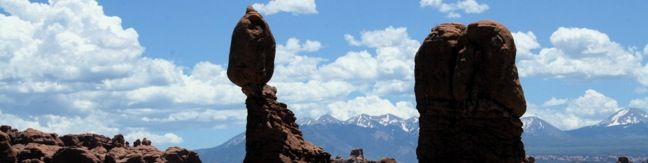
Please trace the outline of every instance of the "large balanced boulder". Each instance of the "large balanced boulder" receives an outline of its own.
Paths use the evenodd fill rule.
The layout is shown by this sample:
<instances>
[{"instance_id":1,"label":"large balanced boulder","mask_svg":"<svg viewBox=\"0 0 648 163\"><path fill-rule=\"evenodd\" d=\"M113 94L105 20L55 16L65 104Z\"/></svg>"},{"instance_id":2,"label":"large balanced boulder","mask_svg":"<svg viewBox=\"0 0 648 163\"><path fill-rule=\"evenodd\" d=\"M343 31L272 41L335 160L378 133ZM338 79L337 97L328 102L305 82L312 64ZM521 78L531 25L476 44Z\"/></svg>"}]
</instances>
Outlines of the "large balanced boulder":
<instances>
[{"instance_id":1,"label":"large balanced boulder","mask_svg":"<svg viewBox=\"0 0 648 163\"><path fill-rule=\"evenodd\" d=\"M242 88L243 93L247 96L246 102L247 114L246 139L246 153L244 162L302 162L317 163L330 162L330 154L309 142L304 140L303 136L296 123L296 119L292 111L288 110L286 104L277 101L276 88L265 84L272 78L275 53L275 41L268 25L261 15L251 7L248 7L246 13L241 19L235 28L233 33L227 74L231 81Z\"/></svg>"},{"instance_id":2,"label":"large balanced boulder","mask_svg":"<svg viewBox=\"0 0 648 163\"><path fill-rule=\"evenodd\" d=\"M516 49L512 35L504 26L496 22L487 20L473 23L467 26L456 23L445 23L433 28L417 52L415 59L415 92L418 110L420 114L420 127L419 144L417 148L417 156L420 162L522 162L526 157L521 139L522 129L522 124L519 118L523 115L526 109L526 104L515 64Z\"/></svg>"},{"instance_id":3,"label":"large balanced boulder","mask_svg":"<svg viewBox=\"0 0 648 163\"><path fill-rule=\"evenodd\" d=\"M257 91L270 80L273 74L276 43L269 26L262 16L252 7L248 7L245 14L240 20L236 26L233 33L231 43L228 68L227 74L229 79L235 84L246 89L246 87L252 86Z\"/></svg>"}]
</instances>

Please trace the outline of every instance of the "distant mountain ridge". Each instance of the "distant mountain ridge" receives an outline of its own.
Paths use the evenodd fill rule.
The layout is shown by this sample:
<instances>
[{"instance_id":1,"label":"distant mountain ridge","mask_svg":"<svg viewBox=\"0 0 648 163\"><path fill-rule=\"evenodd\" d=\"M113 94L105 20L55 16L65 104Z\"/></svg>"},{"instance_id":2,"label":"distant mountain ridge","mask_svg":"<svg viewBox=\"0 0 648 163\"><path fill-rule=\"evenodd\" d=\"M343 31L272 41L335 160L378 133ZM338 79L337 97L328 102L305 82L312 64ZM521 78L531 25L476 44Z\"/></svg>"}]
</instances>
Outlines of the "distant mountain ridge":
<instances>
[{"instance_id":1,"label":"distant mountain ridge","mask_svg":"<svg viewBox=\"0 0 648 163\"><path fill-rule=\"evenodd\" d=\"M324 148L334 156L339 155L345 158L350 150L354 148L363 148L368 159L379 159L383 157L393 157L399 162L417 162L415 151L418 139L418 117L404 119L390 114L377 116L372 116L364 114L353 117L346 120L339 120L328 114L315 119L309 118L301 118L297 121L306 139ZM644 110L628 108L620 110L598 124L568 131L562 131L548 122L538 117L522 117L524 133L523 140L528 154L620 154L648 154L648 115ZM213 148L197 150L204 162L242 162L245 150L244 134L239 134L221 145Z\"/></svg>"},{"instance_id":2,"label":"distant mountain ridge","mask_svg":"<svg viewBox=\"0 0 648 163\"><path fill-rule=\"evenodd\" d=\"M648 123L648 113L642 110L634 108L629 108L627 109L623 109L618 111L605 120L600 122L597 126L604 126L608 127L615 126L623 126L635 124Z\"/></svg>"},{"instance_id":3,"label":"distant mountain ridge","mask_svg":"<svg viewBox=\"0 0 648 163\"><path fill-rule=\"evenodd\" d=\"M523 123L523 127L524 133L525 135L542 136L564 136L563 131L554 126L546 121L541 119L537 117L532 116L530 117L522 117L521 120Z\"/></svg>"}]
</instances>

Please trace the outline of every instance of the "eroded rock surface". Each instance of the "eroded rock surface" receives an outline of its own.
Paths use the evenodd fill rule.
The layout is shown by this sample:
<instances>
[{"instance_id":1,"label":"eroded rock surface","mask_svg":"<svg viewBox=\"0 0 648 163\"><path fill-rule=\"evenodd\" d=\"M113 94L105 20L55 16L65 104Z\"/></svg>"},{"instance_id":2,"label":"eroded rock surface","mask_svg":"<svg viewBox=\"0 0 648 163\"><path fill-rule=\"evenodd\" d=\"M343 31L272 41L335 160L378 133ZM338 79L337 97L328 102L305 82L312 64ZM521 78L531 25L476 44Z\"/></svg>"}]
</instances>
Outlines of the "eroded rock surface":
<instances>
[{"instance_id":1,"label":"eroded rock surface","mask_svg":"<svg viewBox=\"0 0 648 163\"><path fill-rule=\"evenodd\" d=\"M240 20L236 26L233 33L232 38L229 57L229 61L227 74L229 79L235 84L245 89L249 86L255 86L257 92L258 90L270 80L273 74L276 43L273 35L268 24L260 14L250 6L247 9L245 14Z\"/></svg>"},{"instance_id":2,"label":"eroded rock surface","mask_svg":"<svg viewBox=\"0 0 648 163\"><path fill-rule=\"evenodd\" d=\"M292 111L288 110L286 104L278 102L276 95L277 89L266 84L272 76L273 72L275 52L275 41L268 25L261 15L251 7L248 7L245 14L234 29L230 51L227 77L234 83L242 88L243 93L247 96L246 103L247 111L246 142L246 154L244 162L330 162L330 155L320 148L304 140L301 132L295 122L296 119Z\"/></svg>"},{"instance_id":3,"label":"eroded rock surface","mask_svg":"<svg viewBox=\"0 0 648 163\"><path fill-rule=\"evenodd\" d=\"M369 160L364 157L364 154L363 149L359 148L355 149L352 149L347 159L344 159L339 156L336 157L333 161L333 163L397 163L397 161L393 158L385 157L382 159L377 161L373 160Z\"/></svg>"},{"instance_id":4,"label":"eroded rock surface","mask_svg":"<svg viewBox=\"0 0 648 163\"><path fill-rule=\"evenodd\" d=\"M200 163L197 153L178 147L169 147L166 151L162 152L153 146L150 140L145 140L146 144L135 147L130 147L122 135L116 135L111 139L105 136L96 134L76 134L66 135L59 137L53 133L47 133L29 128L22 132L7 126L0 126L0 162L5 163L33 162L56 163L68 163L72 162L87 163L98 163L102 162L111 163L122 163L126 162L145 163L161 163L165 162L178 163Z\"/></svg>"},{"instance_id":5,"label":"eroded rock surface","mask_svg":"<svg viewBox=\"0 0 648 163\"><path fill-rule=\"evenodd\" d=\"M519 118L523 115L526 109L526 104L515 64L516 49L512 35L503 25L493 21L480 21L466 26L456 23L446 23L433 28L417 52L415 59L415 91L417 103L417 109L420 114L420 127L419 144L417 148L417 156L420 162L522 162L526 157L521 139L522 129L522 124Z\"/></svg>"}]
</instances>

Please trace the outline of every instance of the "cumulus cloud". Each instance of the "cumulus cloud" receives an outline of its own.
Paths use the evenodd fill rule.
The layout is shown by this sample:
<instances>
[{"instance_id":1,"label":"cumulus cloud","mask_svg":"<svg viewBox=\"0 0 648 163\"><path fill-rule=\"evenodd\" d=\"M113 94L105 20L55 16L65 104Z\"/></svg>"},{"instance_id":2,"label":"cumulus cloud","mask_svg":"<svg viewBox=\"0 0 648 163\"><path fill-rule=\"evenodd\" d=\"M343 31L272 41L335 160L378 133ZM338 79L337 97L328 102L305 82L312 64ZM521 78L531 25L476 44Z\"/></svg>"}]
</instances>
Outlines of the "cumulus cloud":
<instances>
[{"instance_id":1,"label":"cumulus cloud","mask_svg":"<svg viewBox=\"0 0 648 163\"><path fill-rule=\"evenodd\" d=\"M539 54L534 54L528 59L522 59L518 61L520 72L522 76L537 75L576 76L594 77L605 76L614 76L633 75L635 70L640 66L642 57L637 53L624 48L619 44L610 40L607 35L596 30L584 28L569 28L561 27L551 35L550 40L554 47L541 49Z\"/></svg>"},{"instance_id":2,"label":"cumulus cloud","mask_svg":"<svg viewBox=\"0 0 648 163\"><path fill-rule=\"evenodd\" d=\"M52 1L48 3L32 3L26 0L0 1L0 7L8 14L0 16L0 24L13 24L9 26L0 26L0 76L0 123L24 129L29 127L62 134L92 132L108 135L125 134L129 140L146 137L160 144L182 143L184 139L174 132L189 126L196 127L225 128L245 124L244 96L239 89L227 79L225 66L208 62L200 62L190 67L180 66L168 60L143 56L144 48L140 45L136 29L124 28L119 17L105 15L101 6L92 0L64 1ZM318 41L289 38L283 43L278 44L275 71L271 84L279 88L278 97L292 108L298 116L318 116L329 113L344 118L364 113L372 115L390 113L406 118L417 116L412 101L392 100L412 93L413 77L413 57L420 43L410 38L405 27L387 27L387 28L361 32L358 36L348 35L350 43L364 50L346 52L341 57L330 60L313 55L325 46ZM264 6L268 12L278 4L291 2L278 0Z\"/></svg>"},{"instance_id":3,"label":"cumulus cloud","mask_svg":"<svg viewBox=\"0 0 648 163\"><path fill-rule=\"evenodd\" d=\"M515 41L516 48L517 52L517 56L516 57L518 60L523 59L528 59L532 58L533 53L532 52L533 49L536 49L540 47L540 46L534 33L530 31L526 32L513 32L512 35Z\"/></svg>"},{"instance_id":4,"label":"cumulus cloud","mask_svg":"<svg viewBox=\"0 0 648 163\"><path fill-rule=\"evenodd\" d=\"M646 97L644 98L634 99L630 101L630 102L629 106L635 108L639 108L648 109L648 97Z\"/></svg>"},{"instance_id":5,"label":"cumulus cloud","mask_svg":"<svg viewBox=\"0 0 648 163\"><path fill-rule=\"evenodd\" d=\"M564 98L557 98L553 97L548 100L544 102L542 106L553 106L562 105L567 103L568 99Z\"/></svg>"},{"instance_id":6,"label":"cumulus cloud","mask_svg":"<svg viewBox=\"0 0 648 163\"><path fill-rule=\"evenodd\" d=\"M583 95L571 100L556 98L552 98L540 106L533 104L529 104L525 116L537 116L549 121L557 127L565 130L574 129L585 126L596 124L622 108L618 104L616 100L592 89L587 89Z\"/></svg>"},{"instance_id":7,"label":"cumulus cloud","mask_svg":"<svg viewBox=\"0 0 648 163\"><path fill-rule=\"evenodd\" d=\"M626 48L610 39L607 34L601 32L593 29L583 28L579 28L559 27L550 37L550 42L554 46L540 49L535 36L532 32L517 32L513 34L515 39L519 57L517 61L519 71L521 76L545 76L555 78L568 78L572 77L583 78L612 77L625 77L636 78L638 82L644 85L648 85L648 70L647 66L642 66L643 58L642 54L634 48ZM535 49L539 52L534 53Z\"/></svg>"},{"instance_id":8,"label":"cumulus cloud","mask_svg":"<svg viewBox=\"0 0 648 163\"><path fill-rule=\"evenodd\" d=\"M420 43L410 38L405 27L388 27L386 28L361 32L358 38L350 34L343 35L350 45L368 49L356 51L351 51L331 61L309 55L318 51L322 46L321 42L310 40L302 41L295 38L289 38L285 43L277 45L277 61L275 67L276 72L270 84L279 87L278 94L279 98L286 101L298 116L310 116L315 117L330 113L340 118L365 113L370 114L375 113L371 107L349 108L353 105L328 105L328 104L344 102L350 99L355 99L359 97L370 97L381 98L377 101L391 103L389 96L398 96L412 93L413 73L413 57ZM410 117L416 115L399 113L394 115ZM398 102L390 105L397 106ZM342 111L349 109L354 111ZM354 103L360 105L365 103Z\"/></svg>"},{"instance_id":9,"label":"cumulus cloud","mask_svg":"<svg viewBox=\"0 0 648 163\"><path fill-rule=\"evenodd\" d=\"M284 12L291 13L296 15L301 14L313 14L317 13L316 5L315 0L271 0L266 4L260 3L256 3L252 5L255 9L263 14L268 15L277 14L275 13Z\"/></svg>"},{"instance_id":10,"label":"cumulus cloud","mask_svg":"<svg viewBox=\"0 0 648 163\"><path fill-rule=\"evenodd\" d=\"M446 3L441 0L420 0L420 7L429 7L436 8L439 12L446 13L448 18L456 18L461 17L460 12L471 14L478 14L484 12L490 8L487 4L477 2L476 0L458 0L453 3Z\"/></svg>"},{"instance_id":11,"label":"cumulus cloud","mask_svg":"<svg viewBox=\"0 0 648 163\"><path fill-rule=\"evenodd\" d=\"M12 24L0 27L0 63L0 96L2 123L12 125L22 129L29 127L62 134L86 132L92 132L110 135L117 133L147 135L155 142L168 143L179 143L183 139L172 133L157 134L146 129L162 126L166 123L148 123L145 119L152 119L179 114L181 108L207 108L238 103L244 99L239 89L227 80L225 70L221 65L201 61L193 67L191 72L184 72L185 68L163 59L149 58L142 55L144 48L139 44L137 32L131 28L123 28L119 17L105 15L101 6L92 0L64 1L51 1L47 3L32 3L26 0L0 1L0 6L8 15L0 14L0 24ZM309 42L306 50L316 49L318 45ZM128 128L136 125L139 129L135 132ZM197 119L181 119L189 122ZM214 121L221 120L214 117Z\"/></svg>"},{"instance_id":12,"label":"cumulus cloud","mask_svg":"<svg viewBox=\"0 0 648 163\"><path fill-rule=\"evenodd\" d=\"M581 117L588 119L602 119L607 117L611 114L621 109L618 105L617 101L595 90L589 89L586 90L584 95L577 98L571 101L568 105L566 109L567 112L575 115Z\"/></svg>"}]
</instances>

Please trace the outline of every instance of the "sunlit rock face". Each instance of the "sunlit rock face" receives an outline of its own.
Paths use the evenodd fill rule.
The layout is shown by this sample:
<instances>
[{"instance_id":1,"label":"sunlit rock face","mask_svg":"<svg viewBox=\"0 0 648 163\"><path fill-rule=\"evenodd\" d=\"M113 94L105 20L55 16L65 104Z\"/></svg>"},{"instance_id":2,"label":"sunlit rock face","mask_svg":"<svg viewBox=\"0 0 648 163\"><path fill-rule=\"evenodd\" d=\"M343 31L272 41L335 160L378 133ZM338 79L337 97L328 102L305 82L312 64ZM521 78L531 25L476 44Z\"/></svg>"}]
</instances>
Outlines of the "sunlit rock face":
<instances>
[{"instance_id":1,"label":"sunlit rock face","mask_svg":"<svg viewBox=\"0 0 648 163\"><path fill-rule=\"evenodd\" d=\"M467 26L456 23L445 23L433 28L417 52L415 59L415 91L417 103L417 109L420 114L420 131L417 155L419 162L522 162L525 157L524 147L521 140L522 126L520 118L526 110L526 104L515 64L515 56L516 52L514 40L509 30L499 23L487 20L475 22Z\"/></svg>"},{"instance_id":2,"label":"sunlit rock face","mask_svg":"<svg viewBox=\"0 0 648 163\"><path fill-rule=\"evenodd\" d=\"M278 102L276 96L277 88L265 84L272 78L275 53L275 41L267 23L260 14L251 7L248 7L246 13L235 27L232 39L228 69L228 78L234 83L242 88L243 93L247 96L246 103L247 112L246 141L246 153L244 162L256 163L267 162L330 162L330 154L322 149L303 139L302 133L299 129L293 112L288 109L286 104Z\"/></svg>"}]
</instances>

